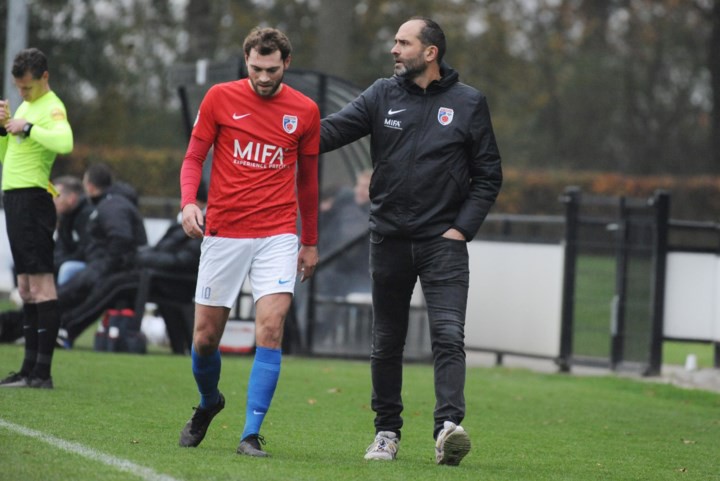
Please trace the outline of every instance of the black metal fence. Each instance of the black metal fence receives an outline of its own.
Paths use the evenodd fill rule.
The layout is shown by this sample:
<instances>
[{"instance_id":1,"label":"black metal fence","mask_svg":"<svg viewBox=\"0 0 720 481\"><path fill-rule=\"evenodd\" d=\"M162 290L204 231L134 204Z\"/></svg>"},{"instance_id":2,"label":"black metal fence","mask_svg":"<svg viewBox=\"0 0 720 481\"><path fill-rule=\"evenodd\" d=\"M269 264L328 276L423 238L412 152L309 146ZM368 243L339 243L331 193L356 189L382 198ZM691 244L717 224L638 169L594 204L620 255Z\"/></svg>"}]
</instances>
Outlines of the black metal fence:
<instances>
[{"instance_id":1,"label":"black metal fence","mask_svg":"<svg viewBox=\"0 0 720 481\"><path fill-rule=\"evenodd\" d=\"M669 194L659 191L651 199L638 199L622 197L603 197L583 195L579 189L569 187L563 197L566 207L566 242L560 365L566 371L572 364L605 366L615 369L633 369L649 375L659 374L662 361L663 290L664 289L669 207Z\"/></svg>"}]
</instances>

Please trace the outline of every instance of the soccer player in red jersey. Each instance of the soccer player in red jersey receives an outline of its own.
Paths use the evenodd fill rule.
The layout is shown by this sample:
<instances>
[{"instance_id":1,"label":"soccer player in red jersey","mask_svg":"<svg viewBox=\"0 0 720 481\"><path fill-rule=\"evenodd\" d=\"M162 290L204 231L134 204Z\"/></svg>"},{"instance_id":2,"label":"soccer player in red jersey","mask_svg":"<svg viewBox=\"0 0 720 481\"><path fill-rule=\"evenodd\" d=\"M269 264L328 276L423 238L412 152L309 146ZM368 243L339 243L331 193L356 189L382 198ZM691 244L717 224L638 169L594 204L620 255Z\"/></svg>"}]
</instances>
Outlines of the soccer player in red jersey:
<instances>
[{"instance_id":1,"label":"soccer player in red jersey","mask_svg":"<svg viewBox=\"0 0 720 481\"><path fill-rule=\"evenodd\" d=\"M192 368L200 395L200 403L180 434L180 446L195 447L202 441L213 417L223 409L225 401L218 388L221 363L218 347L230 311L247 276L251 282L256 311L256 353L248 385L245 427L236 453L259 457L268 456L261 446L260 427L268 410L279 378L283 324L290 307L297 273L303 281L311 277L318 262L317 242L318 166L320 120L318 107L312 100L281 82L291 59L291 43L281 31L269 28L255 28L246 38L243 46L249 78L212 86L202 101L181 170L182 217L184 230L191 237L204 237L195 296L196 308L192 351ZM211 146L214 150L206 215L194 202L201 179L202 165ZM301 217L301 234L299 251L296 224L298 205Z\"/></svg>"}]
</instances>

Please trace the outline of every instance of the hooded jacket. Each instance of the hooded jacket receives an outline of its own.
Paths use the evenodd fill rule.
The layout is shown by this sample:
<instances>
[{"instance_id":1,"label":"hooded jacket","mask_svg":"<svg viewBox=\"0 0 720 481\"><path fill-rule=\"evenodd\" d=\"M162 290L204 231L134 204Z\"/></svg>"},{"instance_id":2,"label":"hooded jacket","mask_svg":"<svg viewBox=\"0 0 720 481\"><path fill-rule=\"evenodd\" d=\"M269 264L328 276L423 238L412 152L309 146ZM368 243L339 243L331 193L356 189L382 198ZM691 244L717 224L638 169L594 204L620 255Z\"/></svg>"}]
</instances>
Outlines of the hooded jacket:
<instances>
[{"instance_id":1,"label":"hooded jacket","mask_svg":"<svg viewBox=\"0 0 720 481\"><path fill-rule=\"evenodd\" d=\"M89 238L86 253L86 261L95 268L104 273L120 270L126 270L134 267L136 251L138 247L147 244L147 237L142 218L137 208L127 196L109 191L90 199L95 207L88 220L87 231Z\"/></svg>"},{"instance_id":2,"label":"hooded jacket","mask_svg":"<svg viewBox=\"0 0 720 481\"><path fill-rule=\"evenodd\" d=\"M382 235L421 239L440 235L453 226L469 241L474 237L495 201L502 183L501 161L485 96L479 91L460 82L456 71L444 64L440 67L442 78L423 89L412 81L398 76L378 80L342 110L323 119L321 125L321 152L328 152L370 134L373 172L370 188L370 229Z\"/></svg>"}]
</instances>

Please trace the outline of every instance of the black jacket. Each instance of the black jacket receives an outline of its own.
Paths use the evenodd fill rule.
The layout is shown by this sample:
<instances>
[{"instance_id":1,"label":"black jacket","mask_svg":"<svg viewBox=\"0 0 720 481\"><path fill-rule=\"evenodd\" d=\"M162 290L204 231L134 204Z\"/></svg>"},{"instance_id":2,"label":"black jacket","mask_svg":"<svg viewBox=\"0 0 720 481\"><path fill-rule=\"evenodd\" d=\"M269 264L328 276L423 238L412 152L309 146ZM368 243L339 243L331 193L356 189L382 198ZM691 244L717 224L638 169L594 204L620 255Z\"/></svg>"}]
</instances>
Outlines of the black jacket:
<instances>
[{"instance_id":1,"label":"black jacket","mask_svg":"<svg viewBox=\"0 0 720 481\"><path fill-rule=\"evenodd\" d=\"M86 254L86 263L105 272L123 269L128 269L134 266L137 248L148 243L143 220L136 206L125 196L112 193L106 193L98 197L91 199L95 208L88 221L88 231L89 239Z\"/></svg>"},{"instance_id":2,"label":"black jacket","mask_svg":"<svg viewBox=\"0 0 720 481\"><path fill-rule=\"evenodd\" d=\"M370 229L384 235L414 238L426 238L440 235L452 226L463 233L468 241L474 237L496 199L502 183L501 161L485 96L475 89L459 82L457 72L443 64L441 71L442 78L423 90L413 82L399 77L378 80L341 111L322 120L321 152L331 151L371 133L371 153L374 170L370 186Z\"/></svg>"},{"instance_id":3,"label":"black jacket","mask_svg":"<svg viewBox=\"0 0 720 481\"><path fill-rule=\"evenodd\" d=\"M186 274L197 275L201 250L202 238L197 239L189 237L184 231L181 223L174 223L168 229L161 239L154 246L140 249L137 255L138 266L144 267L181 272Z\"/></svg>"}]
</instances>

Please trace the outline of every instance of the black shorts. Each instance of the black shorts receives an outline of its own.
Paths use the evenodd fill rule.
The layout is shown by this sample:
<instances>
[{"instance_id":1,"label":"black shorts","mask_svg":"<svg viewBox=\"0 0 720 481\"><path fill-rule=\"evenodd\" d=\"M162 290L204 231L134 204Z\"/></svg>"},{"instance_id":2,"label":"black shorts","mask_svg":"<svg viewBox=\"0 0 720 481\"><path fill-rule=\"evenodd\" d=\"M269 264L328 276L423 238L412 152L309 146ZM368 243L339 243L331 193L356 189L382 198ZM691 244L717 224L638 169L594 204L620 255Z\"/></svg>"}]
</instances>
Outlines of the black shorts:
<instances>
[{"instance_id":1,"label":"black shorts","mask_svg":"<svg viewBox=\"0 0 720 481\"><path fill-rule=\"evenodd\" d=\"M52 197L45 189L37 188L7 190L3 197L7 232L16 274L41 274L54 272L54 240L53 235L56 227L57 215Z\"/></svg>"}]
</instances>

